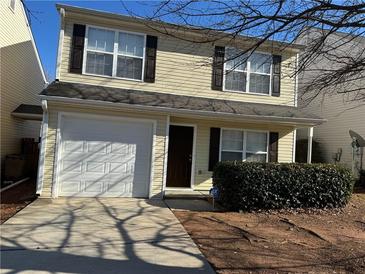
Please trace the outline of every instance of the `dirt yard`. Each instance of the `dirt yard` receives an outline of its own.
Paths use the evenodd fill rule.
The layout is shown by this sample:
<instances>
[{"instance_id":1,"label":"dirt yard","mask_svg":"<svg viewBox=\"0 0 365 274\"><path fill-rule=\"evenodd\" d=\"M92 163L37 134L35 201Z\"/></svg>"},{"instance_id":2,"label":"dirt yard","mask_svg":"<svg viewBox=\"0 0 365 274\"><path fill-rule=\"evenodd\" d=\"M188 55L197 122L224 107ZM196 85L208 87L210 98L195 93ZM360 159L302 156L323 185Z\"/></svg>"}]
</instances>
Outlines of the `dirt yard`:
<instances>
[{"instance_id":1,"label":"dirt yard","mask_svg":"<svg viewBox=\"0 0 365 274\"><path fill-rule=\"evenodd\" d=\"M365 273L365 193L356 193L345 209L328 211L308 211L297 212L279 211L252 213L238 213L178 211L174 212L203 253L218 273L286 273L290 272L299 273Z\"/></svg>"},{"instance_id":2,"label":"dirt yard","mask_svg":"<svg viewBox=\"0 0 365 274\"><path fill-rule=\"evenodd\" d=\"M35 180L28 180L1 193L0 202L0 210L1 218L0 222L1 224L21 210L25 207L30 203L36 199L35 191L36 187Z\"/></svg>"}]
</instances>

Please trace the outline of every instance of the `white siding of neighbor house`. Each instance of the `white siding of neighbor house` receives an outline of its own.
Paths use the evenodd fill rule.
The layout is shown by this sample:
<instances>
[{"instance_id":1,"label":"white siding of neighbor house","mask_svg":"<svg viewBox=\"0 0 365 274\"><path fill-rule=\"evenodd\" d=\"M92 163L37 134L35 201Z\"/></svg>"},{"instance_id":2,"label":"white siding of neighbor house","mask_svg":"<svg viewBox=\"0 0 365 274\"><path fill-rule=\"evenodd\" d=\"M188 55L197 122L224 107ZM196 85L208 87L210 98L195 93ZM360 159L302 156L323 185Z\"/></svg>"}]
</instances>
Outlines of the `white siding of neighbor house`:
<instances>
[{"instance_id":1,"label":"white siding of neighbor house","mask_svg":"<svg viewBox=\"0 0 365 274\"><path fill-rule=\"evenodd\" d=\"M140 24L132 24L117 20L89 15L80 14L76 14L66 11L64 37L62 48L60 74L61 81L82 83L132 89L203 97L219 99L233 100L258 103L264 103L294 106L295 77L293 77L293 71L296 61L296 53L288 50L274 53L282 55L281 92L280 97L276 97L235 92L224 92L211 89L212 67L211 63L214 50L214 46L210 44L198 44L184 41L157 33L145 26ZM69 73L69 64L72 39L73 25L75 23L138 32L159 36L158 43L156 65L156 76L155 83L147 83L135 81L103 77Z\"/></svg>"},{"instance_id":2,"label":"white siding of neighbor house","mask_svg":"<svg viewBox=\"0 0 365 274\"><path fill-rule=\"evenodd\" d=\"M36 50L33 45L31 36L20 0L15 0L15 7L14 11L9 8L10 0L1 0L0 5L0 74L1 82L0 86L1 92L1 158L2 164L5 155L9 154L20 153L21 145L21 139L26 137L35 138L39 137L40 121L27 121L12 117L11 113L15 108L21 104L41 104L38 95L45 85L45 83L37 57Z\"/></svg>"},{"instance_id":3,"label":"white siding of neighbor house","mask_svg":"<svg viewBox=\"0 0 365 274\"><path fill-rule=\"evenodd\" d=\"M320 147L324 160L329 163L334 163L334 155L342 148L342 155L339 163L351 167L352 161L352 156L351 139L349 134L349 130L353 130L365 138L365 105L363 101L355 99L357 92L348 92L350 88L362 88L362 90L358 91L360 95L364 93L365 82L364 78L358 77L358 80L352 82L352 86L345 85L334 88L330 86L322 90L314 99L310 100L307 98L313 98L313 93L304 94L304 88L307 82L311 83L310 81L319 74L321 69L336 69L336 62L329 60L323 55L315 60L311 65L306 67L305 71L301 75L299 79L299 106L309 112L317 115L328 120L328 121L314 128L314 132L313 139L320 143ZM327 38L327 42L334 47L340 44L344 44L331 51L332 54L341 57L352 57L356 58L361 51L364 55L365 43L365 39L359 37L347 42L344 41L352 37L339 33L335 33ZM319 31L314 29L301 37L301 42L306 43L310 42L312 37ZM307 132L304 130L298 130L297 139L307 139ZM362 160L362 167L365 168L365 156Z\"/></svg>"},{"instance_id":4,"label":"white siding of neighbor house","mask_svg":"<svg viewBox=\"0 0 365 274\"><path fill-rule=\"evenodd\" d=\"M313 140L319 142L325 161L329 163L334 163L334 154L338 152L339 149L342 149L342 155L340 163L350 167L352 162L352 152L351 143L352 141L349 134L349 129L353 130L365 138L365 105L358 103L346 103L342 95L326 97L322 104L319 100L312 103L307 108L307 110L329 120L326 123L314 128ZM298 130L298 139L307 139L306 130ZM363 157L362 164L365 168L365 157Z\"/></svg>"}]
</instances>

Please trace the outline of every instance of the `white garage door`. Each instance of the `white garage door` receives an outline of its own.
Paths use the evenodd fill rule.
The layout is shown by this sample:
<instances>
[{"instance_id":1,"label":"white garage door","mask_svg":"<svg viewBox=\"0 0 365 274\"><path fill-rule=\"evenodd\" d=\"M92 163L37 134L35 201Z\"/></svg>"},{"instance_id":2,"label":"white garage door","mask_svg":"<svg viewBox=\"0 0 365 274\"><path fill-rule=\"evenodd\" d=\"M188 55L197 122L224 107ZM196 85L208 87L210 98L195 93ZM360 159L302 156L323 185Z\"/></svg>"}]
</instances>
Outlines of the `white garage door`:
<instances>
[{"instance_id":1,"label":"white garage door","mask_svg":"<svg viewBox=\"0 0 365 274\"><path fill-rule=\"evenodd\" d=\"M67 196L90 197L102 196L109 197L148 197L150 176L153 127L152 123L148 122L107 119L97 120L67 116L63 116L61 122L61 141L60 164L58 180L59 184L59 196Z\"/></svg>"}]
</instances>

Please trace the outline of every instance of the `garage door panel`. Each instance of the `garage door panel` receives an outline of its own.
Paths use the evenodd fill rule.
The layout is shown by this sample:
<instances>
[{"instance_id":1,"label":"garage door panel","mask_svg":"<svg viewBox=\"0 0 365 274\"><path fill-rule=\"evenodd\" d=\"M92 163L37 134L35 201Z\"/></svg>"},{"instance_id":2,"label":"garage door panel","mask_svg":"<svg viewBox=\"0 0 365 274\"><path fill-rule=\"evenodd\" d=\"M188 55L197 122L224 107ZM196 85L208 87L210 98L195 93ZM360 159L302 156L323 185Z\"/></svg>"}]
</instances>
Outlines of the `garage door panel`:
<instances>
[{"instance_id":1,"label":"garage door panel","mask_svg":"<svg viewBox=\"0 0 365 274\"><path fill-rule=\"evenodd\" d=\"M86 161L85 173L98 173L105 174L106 172L106 164L105 162L91 161Z\"/></svg>"},{"instance_id":2,"label":"garage door panel","mask_svg":"<svg viewBox=\"0 0 365 274\"><path fill-rule=\"evenodd\" d=\"M110 153L113 154L126 156L124 155L135 155L136 151L136 144L124 143L120 143L112 142L110 146Z\"/></svg>"},{"instance_id":3,"label":"garage door panel","mask_svg":"<svg viewBox=\"0 0 365 274\"><path fill-rule=\"evenodd\" d=\"M80 162L72 160L67 160L67 159L63 161L63 163L62 170L68 172L81 173L82 171L82 162Z\"/></svg>"},{"instance_id":4,"label":"garage door panel","mask_svg":"<svg viewBox=\"0 0 365 274\"><path fill-rule=\"evenodd\" d=\"M95 195L102 194L103 191L103 187L106 183L102 181L96 181L94 180L90 181L86 180L84 183L84 187L83 191L87 193L94 193Z\"/></svg>"},{"instance_id":5,"label":"garage door panel","mask_svg":"<svg viewBox=\"0 0 365 274\"><path fill-rule=\"evenodd\" d=\"M61 185L61 190L60 188L61 193L72 195L73 194L81 192L82 188L81 183L80 181L64 180L62 184Z\"/></svg>"},{"instance_id":6,"label":"garage door panel","mask_svg":"<svg viewBox=\"0 0 365 274\"><path fill-rule=\"evenodd\" d=\"M68 140L63 143L63 150L66 152L71 152L75 153L76 152L80 152L82 153L84 149L83 150L83 146L84 142L83 141L73 140Z\"/></svg>"},{"instance_id":7,"label":"garage door panel","mask_svg":"<svg viewBox=\"0 0 365 274\"><path fill-rule=\"evenodd\" d=\"M61 184L59 196L81 196L85 197L98 196L106 196L115 197L126 196L147 197L149 189L150 163L152 147L152 123L147 123L101 120L93 120L71 117L65 117L62 123L61 132L62 146L60 184Z\"/></svg>"},{"instance_id":8,"label":"garage door panel","mask_svg":"<svg viewBox=\"0 0 365 274\"><path fill-rule=\"evenodd\" d=\"M107 152L107 148L109 144L108 142L96 141L88 141L90 142L86 142L87 146L87 152L95 154L106 154Z\"/></svg>"},{"instance_id":9,"label":"garage door panel","mask_svg":"<svg viewBox=\"0 0 365 274\"><path fill-rule=\"evenodd\" d=\"M129 183L120 184L117 182L108 182L106 185L106 193L113 194L118 196L122 196L131 197L133 192L133 186L132 181Z\"/></svg>"}]
</instances>

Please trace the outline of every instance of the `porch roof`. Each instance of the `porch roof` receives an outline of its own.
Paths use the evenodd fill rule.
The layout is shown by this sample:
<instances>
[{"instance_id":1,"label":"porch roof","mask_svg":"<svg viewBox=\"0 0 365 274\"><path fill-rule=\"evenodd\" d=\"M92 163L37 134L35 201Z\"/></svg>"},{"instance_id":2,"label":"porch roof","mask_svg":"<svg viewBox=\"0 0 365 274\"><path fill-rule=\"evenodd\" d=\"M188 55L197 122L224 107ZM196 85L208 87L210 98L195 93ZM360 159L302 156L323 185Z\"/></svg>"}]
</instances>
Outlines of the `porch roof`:
<instances>
[{"instance_id":1,"label":"porch roof","mask_svg":"<svg viewBox=\"0 0 365 274\"><path fill-rule=\"evenodd\" d=\"M42 107L38 105L20 104L11 114L12 116L23 119L28 120L37 120L41 121L43 112Z\"/></svg>"},{"instance_id":2,"label":"porch roof","mask_svg":"<svg viewBox=\"0 0 365 274\"><path fill-rule=\"evenodd\" d=\"M152 109L164 112L173 113L184 113L215 116L220 117L224 116L264 121L274 121L305 125L317 125L323 123L325 120L317 116L305 112L295 107L277 105L253 103L199 97L178 95L173 94L126 89L75 83L54 81L45 89L40 94L48 100L69 101L74 101L86 103L91 103L99 102L121 104L128 107Z\"/></svg>"}]
</instances>

